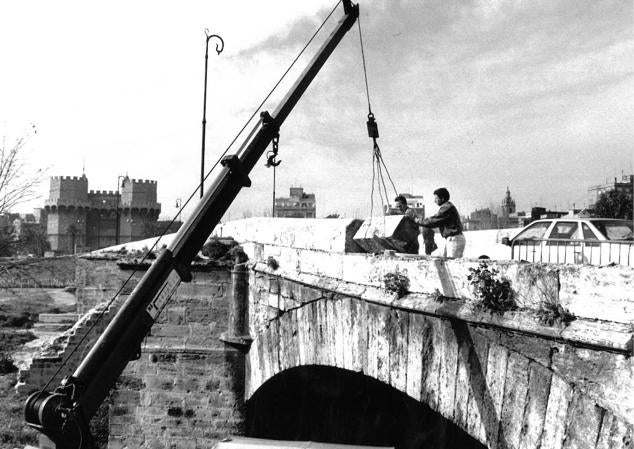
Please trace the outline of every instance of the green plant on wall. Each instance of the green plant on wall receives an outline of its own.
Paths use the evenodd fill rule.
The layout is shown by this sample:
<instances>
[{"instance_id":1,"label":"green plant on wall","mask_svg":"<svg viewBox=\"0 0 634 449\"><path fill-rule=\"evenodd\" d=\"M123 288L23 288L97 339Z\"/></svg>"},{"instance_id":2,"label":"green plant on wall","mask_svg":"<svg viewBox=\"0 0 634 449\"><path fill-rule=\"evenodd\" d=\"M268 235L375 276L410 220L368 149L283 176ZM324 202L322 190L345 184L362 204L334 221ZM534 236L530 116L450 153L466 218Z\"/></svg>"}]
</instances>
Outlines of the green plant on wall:
<instances>
[{"instance_id":1,"label":"green plant on wall","mask_svg":"<svg viewBox=\"0 0 634 449\"><path fill-rule=\"evenodd\" d=\"M383 278L384 286L385 290L391 293L396 294L398 298L405 296L408 292L409 287L410 283L407 276L397 271L385 274Z\"/></svg>"},{"instance_id":2,"label":"green plant on wall","mask_svg":"<svg viewBox=\"0 0 634 449\"><path fill-rule=\"evenodd\" d=\"M448 299L448 297L444 296L442 292L438 289L436 288L432 294L431 293L431 297L434 301L438 302L442 302L441 303Z\"/></svg>"},{"instance_id":3,"label":"green plant on wall","mask_svg":"<svg viewBox=\"0 0 634 449\"><path fill-rule=\"evenodd\" d=\"M485 262L481 262L477 268L469 268L470 274L466 277L473 289L474 293L481 301L482 306L489 310L502 313L505 311L512 310L517 307L514 298L514 293L511 288L510 281L500 278L498 270L490 266Z\"/></svg>"},{"instance_id":4,"label":"green plant on wall","mask_svg":"<svg viewBox=\"0 0 634 449\"><path fill-rule=\"evenodd\" d=\"M266 261L267 266L272 270L274 271L278 269L279 268L279 264L277 260L272 256L269 256Z\"/></svg>"},{"instance_id":5,"label":"green plant on wall","mask_svg":"<svg viewBox=\"0 0 634 449\"><path fill-rule=\"evenodd\" d=\"M549 303L541 304L540 310L537 313L541 323L551 326L567 326L571 322L575 320L576 316L571 313L558 303Z\"/></svg>"}]
</instances>

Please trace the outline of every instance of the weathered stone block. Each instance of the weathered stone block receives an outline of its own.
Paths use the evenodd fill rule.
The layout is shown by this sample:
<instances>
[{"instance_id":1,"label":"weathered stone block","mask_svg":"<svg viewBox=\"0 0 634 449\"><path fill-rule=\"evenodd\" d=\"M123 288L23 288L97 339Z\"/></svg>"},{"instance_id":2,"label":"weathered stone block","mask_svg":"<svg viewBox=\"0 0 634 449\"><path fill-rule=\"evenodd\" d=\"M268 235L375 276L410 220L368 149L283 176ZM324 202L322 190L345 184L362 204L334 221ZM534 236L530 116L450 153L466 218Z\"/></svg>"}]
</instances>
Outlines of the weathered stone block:
<instances>
[{"instance_id":1,"label":"weathered stone block","mask_svg":"<svg viewBox=\"0 0 634 449\"><path fill-rule=\"evenodd\" d=\"M407 388L408 333L409 327L409 314L398 310L391 310L389 315L388 326L389 361L390 383L393 387L404 392Z\"/></svg>"},{"instance_id":2,"label":"weathered stone block","mask_svg":"<svg viewBox=\"0 0 634 449\"><path fill-rule=\"evenodd\" d=\"M598 440L600 428L605 410L597 406L595 401L591 400L583 395L576 390L569 408L566 435L563 448L594 449L595 445Z\"/></svg>"},{"instance_id":3,"label":"weathered stone block","mask_svg":"<svg viewBox=\"0 0 634 449\"><path fill-rule=\"evenodd\" d=\"M634 268L622 266L604 266L600 267L584 265L558 265L561 289L560 294L561 303L575 315L585 317L624 323L634 323Z\"/></svg>"},{"instance_id":4,"label":"weathered stone block","mask_svg":"<svg viewBox=\"0 0 634 449\"><path fill-rule=\"evenodd\" d=\"M566 426L561 424L568 422L568 411L573 394L573 390L567 383L557 376L553 376L552 378L544 422L542 437L541 447L545 449L562 449L565 436Z\"/></svg>"},{"instance_id":5,"label":"weathered stone block","mask_svg":"<svg viewBox=\"0 0 634 449\"><path fill-rule=\"evenodd\" d=\"M349 243L350 237L359 225L359 219L313 219L309 220L288 218L274 218L258 217L230 222L217 227L214 232L218 236L231 236L239 242L255 242L259 244L290 247L342 253L348 250L355 250L355 246ZM263 260L257 256L255 260Z\"/></svg>"},{"instance_id":6,"label":"weathered stone block","mask_svg":"<svg viewBox=\"0 0 634 449\"><path fill-rule=\"evenodd\" d=\"M498 447L519 448L522 428L522 422L526 405L528 389L529 365L528 359L514 352L508 351L507 366L505 376L504 394L502 404L502 410L500 420L500 426L498 438Z\"/></svg>"},{"instance_id":7,"label":"weathered stone block","mask_svg":"<svg viewBox=\"0 0 634 449\"><path fill-rule=\"evenodd\" d=\"M393 250L399 252L406 252L405 248L414 241L417 240L420 233L418 225L410 218L402 215L395 216L372 217L365 220L354 235L354 242L367 252L371 253L382 252L386 250Z\"/></svg>"},{"instance_id":8,"label":"weathered stone block","mask_svg":"<svg viewBox=\"0 0 634 449\"><path fill-rule=\"evenodd\" d=\"M456 383L456 378L458 367L458 357L459 347L457 338L450 322L443 320L439 321L439 333L439 347L440 351L443 355L440 366L438 384L438 402L439 412L448 419L452 419L454 415L456 405L455 401Z\"/></svg>"}]
</instances>

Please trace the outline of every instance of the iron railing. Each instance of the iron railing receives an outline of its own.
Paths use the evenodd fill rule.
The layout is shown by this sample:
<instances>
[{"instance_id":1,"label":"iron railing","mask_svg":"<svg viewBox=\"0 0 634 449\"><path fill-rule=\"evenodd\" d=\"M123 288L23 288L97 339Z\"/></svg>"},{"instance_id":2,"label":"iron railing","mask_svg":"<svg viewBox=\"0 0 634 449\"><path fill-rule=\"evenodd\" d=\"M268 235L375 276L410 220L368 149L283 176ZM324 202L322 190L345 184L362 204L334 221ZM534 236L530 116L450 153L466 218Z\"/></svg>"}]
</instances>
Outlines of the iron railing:
<instances>
[{"instance_id":1,"label":"iron railing","mask_svg":"<svg viewBox=\"0 0 634 449\"><path fill-rule=\"evenodd\" d=\"M549 239L526 239L524 240L514 240L511 245L511 259L540 263L556 263L601 265L616 264L628 266L634 266L634 241L612 240L607 241L593 240Z\"/></svg>"}]
</instances>

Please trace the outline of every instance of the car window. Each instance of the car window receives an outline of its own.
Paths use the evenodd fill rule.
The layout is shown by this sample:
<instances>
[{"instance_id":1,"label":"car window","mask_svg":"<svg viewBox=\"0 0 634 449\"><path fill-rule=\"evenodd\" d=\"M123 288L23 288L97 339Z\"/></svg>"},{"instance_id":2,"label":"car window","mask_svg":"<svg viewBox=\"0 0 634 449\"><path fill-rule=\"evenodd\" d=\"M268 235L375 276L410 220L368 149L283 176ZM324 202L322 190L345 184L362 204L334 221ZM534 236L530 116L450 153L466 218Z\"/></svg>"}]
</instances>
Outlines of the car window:
<instances>
[{"instance_id":1,"label":"car window","mask_svg":"<svg viewBox=\"0 0 634 449\"><path fill-rule=\"evenodd\" d=\"M599 220L595 221L591 221L608 240L633 240L634 226L632 222L624 220L614 221L603 221Z\"/></svg>"},{"instance_id":2,"label":"car window","mask_svg":"<svg viewBox=\"0 0 634 449\"><path fill-rule=\"evenodd\" d=\"M598 236L590 228L586 223L582 223L582 227L583 239L586 240L599 240Z\"/></svg>"},{"instance_id":3,"label":"car window","mask_svg":"<svg viewBox=\"0 0 634 449\"><path fill-rule=\"evenodd\" d=\"M554 227L549 237L551 239L572 239L576 237L576 233L578 226L576 222L557 222Z\"/></svg>"},{"instance_id":4,"label":"car window","mask_svg":"<svg viewBox=\"0 0 634 449\"><path fill-rule=\"evenodd\" d=\"M546 232L551 223L547 222L538 222L530 225L523 231L518 234L513 240L524 240L543 239Z\"/></svg>"}]
</instances>

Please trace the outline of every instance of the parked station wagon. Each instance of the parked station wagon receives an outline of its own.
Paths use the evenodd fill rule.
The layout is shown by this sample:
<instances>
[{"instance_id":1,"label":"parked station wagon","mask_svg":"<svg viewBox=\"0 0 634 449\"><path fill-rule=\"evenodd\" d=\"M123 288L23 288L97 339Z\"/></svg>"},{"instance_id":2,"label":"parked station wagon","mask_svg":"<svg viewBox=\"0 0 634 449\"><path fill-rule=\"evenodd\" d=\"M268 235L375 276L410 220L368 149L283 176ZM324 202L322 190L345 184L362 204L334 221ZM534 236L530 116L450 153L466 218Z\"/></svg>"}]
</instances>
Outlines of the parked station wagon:
<instances>
[{"instance_id":1,"label":"parked station wagon","mask_svg":"<svg viewBox=\"0 0 634 449\"><path fill-rule=\"evenodd\" d=\"M585 264L599 265L618 264L630 266L634 266L634 223L629 220L598 218L562 218L539 220L532 222L512 238L506 238L501 242L511 247L511 259L533 262Z\"/></svg>"}]
</instances>

